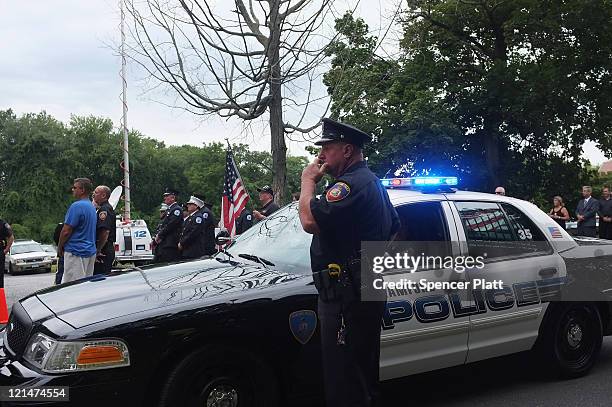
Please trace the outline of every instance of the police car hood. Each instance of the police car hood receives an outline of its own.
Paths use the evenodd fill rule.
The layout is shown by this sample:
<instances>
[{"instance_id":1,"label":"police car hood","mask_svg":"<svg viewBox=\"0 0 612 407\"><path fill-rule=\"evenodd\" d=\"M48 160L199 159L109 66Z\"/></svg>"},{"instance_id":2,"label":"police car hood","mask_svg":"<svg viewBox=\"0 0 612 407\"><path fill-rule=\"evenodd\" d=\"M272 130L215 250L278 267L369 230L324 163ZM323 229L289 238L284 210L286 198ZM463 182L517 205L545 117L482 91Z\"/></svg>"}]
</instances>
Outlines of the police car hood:
<instances>
[{"instance_id":1,"label":"police car hood","mask_svg":"<svg viewBox=\"0 0 612 407\"><path fill-rule=\"evenodd\" d=\"M313 280L308 275L290 274L252 264L220 262L214 259L207 259L164 266L130 270L105 276L95 276L87 279L40 291L35 294L56 316L76 328L119 317L159 309L160 314L174 312L173 308L190 308L203 307L216 304L246 301L254 297L259 298L273 297L274 290L287 290L288 286L304 287Z\"/></svg>"}]
</instances>

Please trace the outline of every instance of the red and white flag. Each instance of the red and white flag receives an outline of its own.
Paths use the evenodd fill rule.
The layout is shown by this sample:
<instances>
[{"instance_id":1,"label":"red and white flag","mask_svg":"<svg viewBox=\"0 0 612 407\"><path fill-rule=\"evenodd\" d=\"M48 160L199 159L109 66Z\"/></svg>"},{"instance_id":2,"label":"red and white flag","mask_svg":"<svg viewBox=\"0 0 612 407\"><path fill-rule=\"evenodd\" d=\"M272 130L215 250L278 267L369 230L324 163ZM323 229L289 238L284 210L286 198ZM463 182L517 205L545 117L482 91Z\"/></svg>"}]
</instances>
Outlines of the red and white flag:
<instances>
[{"instance_id":1,"label":"red and white flag","mask_svg":"<svg viewBox=\"0 0 612 407\"><path fill-rule=\"evenodd\" d=\"M236 220L246 205L250 198L242 181L234 160L232 152L228 147L226 158L226 163L224 181L224 188L222 200L222 220L224 226L230 234L231 238L235 236L236 228Z\"/></svg>"}]
</instances>

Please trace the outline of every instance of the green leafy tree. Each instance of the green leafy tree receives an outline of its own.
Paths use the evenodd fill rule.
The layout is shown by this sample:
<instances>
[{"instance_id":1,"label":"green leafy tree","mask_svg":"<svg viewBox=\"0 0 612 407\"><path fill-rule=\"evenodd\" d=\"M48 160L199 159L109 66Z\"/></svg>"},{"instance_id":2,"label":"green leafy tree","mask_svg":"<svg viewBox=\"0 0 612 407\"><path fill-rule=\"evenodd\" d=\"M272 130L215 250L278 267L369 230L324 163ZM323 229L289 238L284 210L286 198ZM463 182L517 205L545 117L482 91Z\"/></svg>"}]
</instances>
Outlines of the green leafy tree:
<instances>
[{"instance_id":1,"label":"green leafy tree","mask_svg":"<svg viewBox=\"0 0 612 407\"><path fill-rule=\"evenodd\" d=\"M348 14L337 21L336 28L341 36L329 50L333 57L332 68L324 79L332 95L334 113L372 132L377 137L368 155L372 165L380 174L386 172L431 173L452 170L464 178L469 188L487 190L501 184L521 184L521 195L533 196L547 194L551 189L547 176L560 165L567 169L553 176L554 182L575 188L578 181L585 168L580 159L584 142L593 139L606 154L612 151L610 106L612 101L611 39L612 7L606 1L538 1L524 0L504 1L410 0L403 19L404 34L397 59L376 57L376 38L370 37L364 23ZM337 92L338 82L345 88Z\"/></svg>"},{"instance_id":2,"label":"green leafy tree","mask_svg":"<svg viewBox=\"0 0 612 407\"><path fill-rule=\"evenodd\" d=\"M75 177L87 176L97 185L103 184L113 188L121 183L124 174L119 164L122 157L121 134L114 130L111 120L95 117L73 117L66 126L45 113L29 114L18 117L11 110L0 111L0 216L17 227L18 237L50 242L56 225L63 220L66 210L73 200L70 188ZM167 146L134 130L129 133L132 210L132 219L144 219L152 229L159 223L159 208L165 188L172 187L181 191L180 201L185 202L192 193L201 194L213 205L213 213L219 215L225 165L226 147L224 143L212 143L199 146ZM232 146L240 172L253 200L252 205L257 205L255 187L272 182L272 155L267 152L251 151L246 144ZM301 171L306 162L306 158L289 156L288 161L288 185L298 190ZM122 213L124 203L120 202L116 212Z\"/></svg>"}]
</instances>

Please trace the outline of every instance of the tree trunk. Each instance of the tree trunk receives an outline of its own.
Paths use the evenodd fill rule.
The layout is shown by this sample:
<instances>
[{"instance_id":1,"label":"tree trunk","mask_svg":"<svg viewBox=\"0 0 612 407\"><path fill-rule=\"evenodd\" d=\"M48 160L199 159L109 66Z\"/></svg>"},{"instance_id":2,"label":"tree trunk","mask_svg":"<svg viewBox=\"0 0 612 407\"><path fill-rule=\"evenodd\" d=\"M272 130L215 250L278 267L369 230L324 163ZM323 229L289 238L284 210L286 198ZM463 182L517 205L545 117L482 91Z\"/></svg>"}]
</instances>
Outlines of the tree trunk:
<instances>
[{"instance_id":1,"label":"tree trunk","mask_svg":"<svg viewBox=\"0 0 612 407\"><path fill-rule=\"evenodd\" d=\"M270 31L268 51L268 55L270 78L270 85L269 94L271 98L269 106L269 120L271 136L272 170L273 168L273 186L275 201L280 204L284 199L285 195L286 177L286 154L287 150L284 135L282 104L281 70L279 62L279 52L281 28L281 22L279 16L280 0L270 0L270 10L269 25Z\"/></svg>"},{"instance_id":2,"label":"tree trunk","mask_svg":"<svg viewBox=\"0 0 612 407\"><path fill-rule=\"evenodd\" d=\"M489 184L489 192L493 192L496 187L500 186L499 167L499 144L498 137L495 131L490 128L485 127L485 130L483 136L485 155Z\"/></svg>"}]
</instances>

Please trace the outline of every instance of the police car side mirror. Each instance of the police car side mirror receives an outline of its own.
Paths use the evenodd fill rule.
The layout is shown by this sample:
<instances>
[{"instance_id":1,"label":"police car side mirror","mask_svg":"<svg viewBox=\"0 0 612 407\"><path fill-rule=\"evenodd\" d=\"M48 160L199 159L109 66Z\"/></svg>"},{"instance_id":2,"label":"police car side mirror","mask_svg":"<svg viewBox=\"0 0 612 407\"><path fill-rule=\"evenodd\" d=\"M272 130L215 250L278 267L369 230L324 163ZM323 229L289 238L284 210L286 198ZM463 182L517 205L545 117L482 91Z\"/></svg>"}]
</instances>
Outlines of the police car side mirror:
<instances>
[{"instance_id":1,"label":"police car side mirror","mask_svg":"<svg viewBox=\"0 0 612 407\"><path fill-rule=\"evenodd\" d=\"M217 235L215 239L216 244L220 246L222 246L232 241L230 234L225 230L221 230Z\"/></svg>"},{"instance_id":2,"label":"police car side mirror","mask_svg":"<svg viewBox=\"0 0 612 407\"><path fill-rule=\"evenodd\" d=\"M232 239L229 237L221 236L217 236L216 239L216 244L220 246L224 245L230 242L231 242Z\"/></svg>"}]
</instances>

